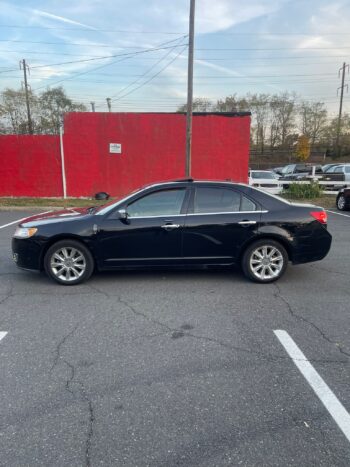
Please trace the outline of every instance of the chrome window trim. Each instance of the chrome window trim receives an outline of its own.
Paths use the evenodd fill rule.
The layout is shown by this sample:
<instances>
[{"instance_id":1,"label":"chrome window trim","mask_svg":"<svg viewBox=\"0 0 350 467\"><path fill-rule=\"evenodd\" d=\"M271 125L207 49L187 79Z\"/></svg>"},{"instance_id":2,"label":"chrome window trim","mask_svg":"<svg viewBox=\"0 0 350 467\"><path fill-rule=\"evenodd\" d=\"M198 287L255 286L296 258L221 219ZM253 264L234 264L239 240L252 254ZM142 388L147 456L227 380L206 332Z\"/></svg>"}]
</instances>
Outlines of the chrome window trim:
<instances>
[{"instance_id":1,"label":"chrome window trim","mask_svg":"<svg viewBox=\"0 0 350 467\"><path fill-rule=\"evenodd\" d=\"M191 213L187 214L188 216L193 215L197 215L195 216L202 215L213 215L232 214L251 214L255 213L258 214L262 213L266 213L269 211L265 210L259 210L255 211L229 211L221 212L203 213Z\"/></svg>"},{"instance_id":2,"label":"chrome window trim","mask_svg":"<svg viewBox=\"0 0 350 467\"><path fill-rule=\"evenodd\" d=\"M140 189L139 191L134 192L126 197L121 199L117 201L113 204L103 209L94 215L104 215L116 208L120 204L125 202L129 199L147 189L159 187L164 187L162 186L169 185L179 183L187 183L185 182L168 181L170 182L163 182L150 185ZM245 186L249 187L249 185L244 183L238 182L229 181L211 180L202 180L198 181L194 180L193 182L188 182L189 186L193 183L193 185L206 184L223 184L231 186Z\"/></svg>"},{"instance_id":3,"label":"chrome window trim","mask_svg":"<svg viewBox=\"0 0 350 467\"><path fill-rule=\"evenodd\" d=\"M168 181L170 182L165 182L149 185L145 186L147 187L142 188L138 191L136 191L126 197L119 200L114 204L107 207L95 214L98 215L103 215L116 208L118 205L127 201L131 198L135 196L135 195L142 194L142 192L152 188L160 187L160 188L164 186L164 185L168 185L176 183L177 182ZM186 189L186 186L182 188ZM176 187L173 188L176 189Z\"/></svg>"},{"instance_id":4,"label":"chrome window trim","mask_svg":"<svg viewBox=\"0 0 350 467\"><path fill-rule=\"evenodd\" d=\"M268 210L260 210L256 211L236 211L226 212L228 211L223 212L201 213L190 213L184 214L168 215L146 216L136 216L134 217L130 216L129 219L137 219L158 218L169 218L169 220L176 217L198 216L199 215L213 215L234 214L250 214L254 213L255 214L268 213Z\"/></svg>"},{"instance_id":5,"label":"chrome window trim","mask_svg":"<svg viewBox=\"0 0 350 467\"><path fill-rule=\"evenodd\" d=\"M143 219L154 218L158 218L169 219L170 220L175 217L184 217L187 215L185 214L175 214L173 215L167 214L163 215L147 216L128 216L128 219Z\"/></svg>"}]
</instances>

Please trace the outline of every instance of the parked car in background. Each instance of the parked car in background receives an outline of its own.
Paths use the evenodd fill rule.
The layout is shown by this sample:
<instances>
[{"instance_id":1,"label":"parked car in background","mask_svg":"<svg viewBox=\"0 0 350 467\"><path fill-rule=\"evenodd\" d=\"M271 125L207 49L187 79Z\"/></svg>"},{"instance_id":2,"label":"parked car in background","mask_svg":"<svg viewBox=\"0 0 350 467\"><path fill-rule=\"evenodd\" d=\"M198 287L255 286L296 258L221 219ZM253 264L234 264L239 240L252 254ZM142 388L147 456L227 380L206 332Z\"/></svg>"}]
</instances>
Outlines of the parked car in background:
<instances>
[{"instance_id":1,"label":"parked car in background","mask_svg":"<svg viewBox=\"0 0 350 467\"><path fill-rule=\"evenodd\" d=\"M332 163L323 165L322 168L323 173L327 172L331 167L334 167L338 165L342 165L342 163L338 163L340 162L336 163Z\"/></svg>"},{"instance_id":2,"label":"parked car in background","mask_svg":"<svg viewBox=\"0 0 350 467\"><path fill-rule=\"evenodd\" d=\"M315 167L315 174L322 174L322 167L319 165L314 166L309 164L289 164L283 167L281 171L281 175L284 180L296 180L304 178L312 175L313 167Z\"/></svg>"},{"instance_id":3,"label":"parked car in background","mask_svg":"<svg viewBox=\"0 0 350 467\"><path fill-rule=\"evenodd\" d=\"M350 181L350 164L337 164L339 165L332 166L327 169L326 170L324 174L327 176L330 174L340 174L344 176L339 179L346 181Z\"/></svg>"},{"instance_id":4,"label":"parked car in background","mask_svg":"<svg viewBox=\"0 0 350 467\"><path fill-rule=\"evenodd\" d=\"M344 188L339 191L339 192L336 199L336 205L339 210L343 211L350 210L350 188Z\"/></svg>"},{"instance_id":5,"label":"parked car in background","mask_svg":"<svg viewBox=\"0 0 350 467\"><path fill-rule=\"evenodd\" d=\"M18 266L26 269L43 270L56 282L63 285L75 285L87 280L95 270L108 270L169 267L179 268L240 265L248 279L262 283L274 282L283 275L289 261L296 264L321 260L327 255L331 246L332 237L327 230L327 214L322 207L304 204L295 204L251 186L229 182L195 181L191 179L186 179L155 184L141 189L120 200L99 207L70 209L36 215L21 221L16 230L12 242L13 259Z\"/></svg>"},{"instance_id":6,"label":"parked car in background","mask_svg":"<svg viewBox=\"0 0 350 467\"><path fill-rule=\"evenodd\" d=\"M271 171L257 170L250 170L248 174L249 178L249 185L259 187L265 191L269 192L273 194L279 194L283 189L283 185L278 181L279 177L278 175Z\"/></svg>"},{"instance_id":7,"label":"parked car in background","mask_svg":"<svg viewBox=\"0 0 350 467\"><path fill-rule=\"evenodd\" d=\"M282 172L283 167L274 167L276 168L272 168L271 171L272 171L278 175L279 177L281 174L281 170Z\"/></svg>"}]
</instances>

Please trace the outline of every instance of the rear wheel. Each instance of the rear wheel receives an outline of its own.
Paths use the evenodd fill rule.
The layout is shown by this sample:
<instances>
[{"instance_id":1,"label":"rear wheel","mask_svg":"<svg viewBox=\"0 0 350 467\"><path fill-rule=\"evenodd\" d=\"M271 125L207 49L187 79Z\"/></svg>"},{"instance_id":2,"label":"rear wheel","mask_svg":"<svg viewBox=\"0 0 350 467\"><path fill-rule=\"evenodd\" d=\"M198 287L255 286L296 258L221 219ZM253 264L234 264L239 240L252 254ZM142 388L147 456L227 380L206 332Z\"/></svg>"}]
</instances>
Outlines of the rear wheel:
<instances>
[{"instance_id":1,"label":"rear wheel","mask_svg":"<svg viewBox=\"0 0 350 467\"><path fill-rule=\"evenodd\" d=\"M55 281L62 285L75 285L81 283L89 278L93 272L94 262L90 251L82 244L77 241L68 239L66 240L61 240L50 247L47 252L44 259L44 265L46 273Z\"/></svg>"},{"instance_id":2,"label":"rear wheel","mask_svg":"<svg viewBox=\"0 0 350 467\"><path fill-rule=\"evenodd\" d=\"M247 248L242 258L242 268L244 273L250 280L261 283L269 283L278 280L285 272L288 262L288 255L284 247L277 241L267 239L263 239L254 243Z\"/></svg>"},{"instance_id":3,"label":"rear wheel","mask_svg":"<svg viewBox=\"0 0 350 467\"><path fill-rule=\"evenodd\" d=\"M346 200L344 195L342 194L341 193L338 197L336 202L338 210L344 211L345 209L346 211Z\"/></svg>"}]
</instances>

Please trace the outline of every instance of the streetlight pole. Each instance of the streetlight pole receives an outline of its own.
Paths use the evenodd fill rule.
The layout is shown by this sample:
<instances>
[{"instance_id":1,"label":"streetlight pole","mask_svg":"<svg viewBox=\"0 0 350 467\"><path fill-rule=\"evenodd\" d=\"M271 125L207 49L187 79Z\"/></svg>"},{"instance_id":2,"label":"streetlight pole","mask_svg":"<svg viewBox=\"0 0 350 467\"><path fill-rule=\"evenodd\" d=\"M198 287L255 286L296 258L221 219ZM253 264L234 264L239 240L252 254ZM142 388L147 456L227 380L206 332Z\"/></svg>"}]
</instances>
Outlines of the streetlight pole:
<instances>
[{"instance_id":1,"label":"streetlight pole","mask_svg":"<svg viewBox=\"0 0 350 467\"><path fill-rule=\"evenodd\" d=\"M189 31L189 40L188 63L188 75L187 98L186 128L186 177L191 177L191 154L192 132L192 119L193 97L193 73L194 51L194 31L195 9L195 0L191 0L190 3Z\"/></svg>"}]
</instances>

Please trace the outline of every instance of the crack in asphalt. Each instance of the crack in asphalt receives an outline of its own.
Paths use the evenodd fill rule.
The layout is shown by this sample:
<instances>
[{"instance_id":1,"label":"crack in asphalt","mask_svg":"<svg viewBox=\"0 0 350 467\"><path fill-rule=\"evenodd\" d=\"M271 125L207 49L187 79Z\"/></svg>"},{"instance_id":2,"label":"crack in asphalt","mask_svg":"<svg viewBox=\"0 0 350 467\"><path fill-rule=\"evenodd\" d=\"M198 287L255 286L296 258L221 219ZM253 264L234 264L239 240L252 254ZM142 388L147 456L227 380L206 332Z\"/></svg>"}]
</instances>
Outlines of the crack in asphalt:
<instances>
[{"instance_id":1,"label":"crack in asphalt","mask_svg":"<svg viewBox=\"0 0 350 467\"><path fill-rule=\"evenodd\" d=\"M295 312L293 308L287 299L282 295L281 290L278 284L274 283L273 284L277 291L278 292L273 294L275 298L281 300L286 306L288 310L292 317L305 323L312 327L321 337L329 343L336 347L339 352L347 357L350 357L350 353L344 350L341 345L334 341L329 338L324 331L313 322L302 315Z\"/></svg>"},{"instance_id":2,"label":"crack in asphalt","mask_svg":"<svg viewBox=\"0 0 350 467\"><path fill-rule=\"evenodd\" d=\"M89 418L87 435L85 443L85 467L91 467L91 444L94 431L93 428L95 417L93 404L87 393L85 386L83 382L75 379L76 374L76 370L74 365L62 356L62 348L69 338L72 337L78 328L79 324L78 322L69 333L64 336L58 343L55 350L55 357L52 365L50 371L51 374L61 361L67 366L70 371L70 374L65 383L65 390L69 392L74 397L79 396L87 404L88 408ZM78 386L78 390L74 390L74 386Z\"/></svg>"},{"instance_id":3,"label":"crack in asphalt","mask_svg":"<svg viewBox=\"0 0 350 467\"><path fill-rule=\"evenodd\" d=\"M348 277L348 274L344 272L339 271L335 271L330 269L318 266L310 265L307 266L310 268L316 270L318 270L330 273L331 274L341 275L344 276Z\"/></svg>"},{"instance_id":4,"label":"crack in asphalt","mask_svg":"<svg viewBox=\"0 0 350 467\"><path fill-rule=\"evenodd\" d=\"M117 300L126 307L134 314L142 317L146 320L167 330L167 333L161 333L161 335L172 333L172 338L184 337L188 337L213 343L231 351L233 350L250 354L262 359L270 361L290 360L290 356L286 357L282 355L273 355L251 349L228 344L216 338L194 334L195 333L186 332L181 329L171 327L166 324L152 318L147 315L146 313L139 311L126 300L121 298L120 296L116 296ZM343 364L348 362L343 360L315 359L309 359L310 362L325 363L323 364L330 363ZM305 361L304 359L293 359L297 361L301 360Z\"/></svg>"},{"instance_id":5,"label":"crack in asphalt","mask_svg":"<svg viewBox=\"0 0 350 467\"><path fill-rule=\"evenodd\" d=\"M53 363L51 367L50 372L52 372L58 363L58 362L61 358L64 362L65 360L62 358L61 353L61 348L70 337L74 334L77 329L79 325L79 323L77 323L69 333L64 336L63 337L58 343L56 346L55 353L55 357Z\"/></svg>"},{"instance_id":6,"label":"crack in asphalt","mask_svg":"<svg viewBox=\"0 0 350 467\"><path fill-rule=\"evenodd\" d=\"M0 300L0 305L2 305L13 296L14 296L13 292L14 288L13 282L11 281L9 281L9 291L6 293L1 295L5 295L5 297Z\"/></svg>"}]
</instances>

